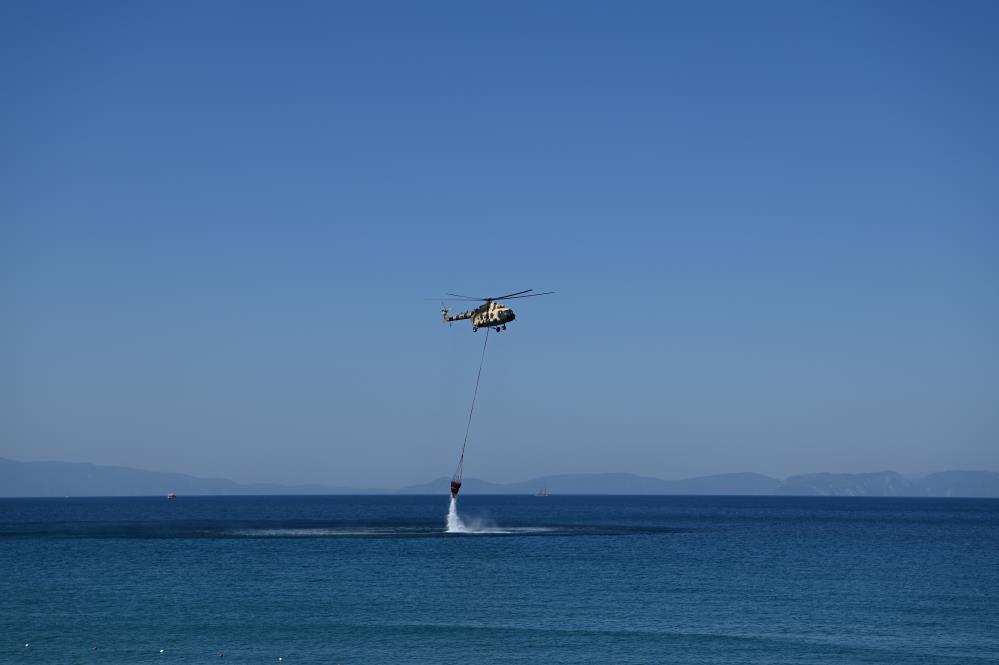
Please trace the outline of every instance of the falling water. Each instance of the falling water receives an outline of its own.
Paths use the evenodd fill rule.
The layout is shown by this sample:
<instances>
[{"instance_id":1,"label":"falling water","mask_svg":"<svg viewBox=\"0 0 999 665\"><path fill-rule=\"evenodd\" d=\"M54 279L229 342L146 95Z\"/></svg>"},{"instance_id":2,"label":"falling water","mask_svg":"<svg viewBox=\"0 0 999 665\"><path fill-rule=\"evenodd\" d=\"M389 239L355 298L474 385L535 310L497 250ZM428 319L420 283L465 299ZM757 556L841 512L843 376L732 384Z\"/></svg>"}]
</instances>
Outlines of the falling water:
<instances>
[{"instance_id":1,"label":"falling water","mask_svg":"<svg viewBox=\"0 0 999 665\"><path fill-rule=\"evenodd\" d=\"M463 533L467 532L465 525L457 514L456 505L456 497L452 496L450 500L450 505L447 517L447 527L446 532L451 533Z\"/></svg>"}]
</instances>

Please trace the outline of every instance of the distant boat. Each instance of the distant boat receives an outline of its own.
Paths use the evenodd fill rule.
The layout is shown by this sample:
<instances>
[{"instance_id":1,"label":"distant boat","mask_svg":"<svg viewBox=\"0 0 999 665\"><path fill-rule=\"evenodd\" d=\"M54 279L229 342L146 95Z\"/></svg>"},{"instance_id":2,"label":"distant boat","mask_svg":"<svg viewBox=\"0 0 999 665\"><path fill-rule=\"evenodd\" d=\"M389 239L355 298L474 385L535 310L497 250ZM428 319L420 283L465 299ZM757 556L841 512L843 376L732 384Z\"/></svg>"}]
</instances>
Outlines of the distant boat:
<instances>
[{"instance_id":1,"label":"distant boat","mask_svg":"<svg viewBox=\"0 0 999 665\"><path fill-rule=\"evenodd\" d=\"M172 500L176 499L177 497L176 493L172 492L169 492L167 496L167 499Z\"/></svg>"},{"instance_id":2,"label":"distant boat","mask_svg":"<svg viewBox=\"0 0 999 665\"><path fill-rule=\"evenodd\" d=\"M534 496L543 497L551 496L547 488L544 488L534 494Z\"/></svg>"}]
</instances>

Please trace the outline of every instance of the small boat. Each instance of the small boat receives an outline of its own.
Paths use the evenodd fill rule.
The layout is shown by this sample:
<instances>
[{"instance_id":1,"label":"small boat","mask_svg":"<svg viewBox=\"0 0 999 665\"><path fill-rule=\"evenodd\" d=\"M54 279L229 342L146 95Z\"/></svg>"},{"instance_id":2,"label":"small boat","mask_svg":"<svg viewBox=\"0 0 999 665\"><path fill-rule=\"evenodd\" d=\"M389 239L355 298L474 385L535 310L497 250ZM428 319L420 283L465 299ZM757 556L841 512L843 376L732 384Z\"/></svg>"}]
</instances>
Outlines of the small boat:
<instances>
[{"instance_id":1,"label":"small boat","mask_svg":"<svg viewBox=\"0 0 999 665\"><path fill-rule=\"evenodd\" d=\"M534 496L541 497L546 497L551 495L547 489L548 488L544 488L534 494Z\"/></svg>"},{"instance_id":2,"label":"small boat","mask_svg":"<svg viewBox=\"0 0 999 665\"><path fill-rule=\"evenodd\" d=\"M176 499L177 497L176 493L172 492L169 492L167 495L167 499L172 500Z\"/></svg>"}]
</instances>

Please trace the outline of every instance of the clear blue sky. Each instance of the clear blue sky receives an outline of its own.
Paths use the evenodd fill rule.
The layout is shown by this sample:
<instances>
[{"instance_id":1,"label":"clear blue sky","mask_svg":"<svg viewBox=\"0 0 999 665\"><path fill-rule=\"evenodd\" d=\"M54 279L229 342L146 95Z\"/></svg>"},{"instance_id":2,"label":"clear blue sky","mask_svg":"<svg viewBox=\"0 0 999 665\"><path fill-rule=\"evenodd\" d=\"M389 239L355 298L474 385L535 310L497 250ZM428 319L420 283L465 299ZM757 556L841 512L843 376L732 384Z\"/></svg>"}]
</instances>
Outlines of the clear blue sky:
<instances>
[{"instance_id":1,"label":"clear blue sky","mask_svg":"<svg viewBox=\"0 0 999 665\"><path fill-rule=\"evenodd\" d=\"M772 474L893 469L912 474L954 468L999 469L999 5L991 2L418 3L5 2L0 14L0 456L106 463L253 480L392 486L448 475L456 462L483 333L441 325L434 296L449 291L484 295L529 288L557 290L556 296L513 302L519 319L490 343L466 474L501 482L556 472L629 471L669 478L743 470Z\"/></svg>"}]
</instances>

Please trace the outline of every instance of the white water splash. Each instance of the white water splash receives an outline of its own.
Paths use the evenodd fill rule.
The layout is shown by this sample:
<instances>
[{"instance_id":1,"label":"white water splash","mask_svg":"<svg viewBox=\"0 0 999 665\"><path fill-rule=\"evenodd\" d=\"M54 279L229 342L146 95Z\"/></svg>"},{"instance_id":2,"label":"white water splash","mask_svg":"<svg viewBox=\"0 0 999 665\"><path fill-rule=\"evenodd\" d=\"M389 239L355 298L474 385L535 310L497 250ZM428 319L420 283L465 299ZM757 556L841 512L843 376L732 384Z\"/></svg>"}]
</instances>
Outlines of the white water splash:
<instances>
[{"instance_id":1,"label":"white water splash","mask_svg":"<svg viewBox=\"0 0 999 665\"><path fill-rule=\"evenodd\" d=\"M450 497L450 505L447 517L447 533L466 533L468 532L464 524L458 515L456 507L457 501L455 496Z\"/></svg>"},{"instance_id":2,"label":"white water splash","mask_svg":"<svg viewBox=\"0 0 999 665\"><path fill-rule=\"evenodd\" d=\"M473 518L471 522L464 521L458 514L456 497L451 497L447 518L447 526L446 533L474 534L483 535L506 535L540 533L553 530L546 527L522 527L502 528L478 518Z\"/></svg>"}]
</instances>

